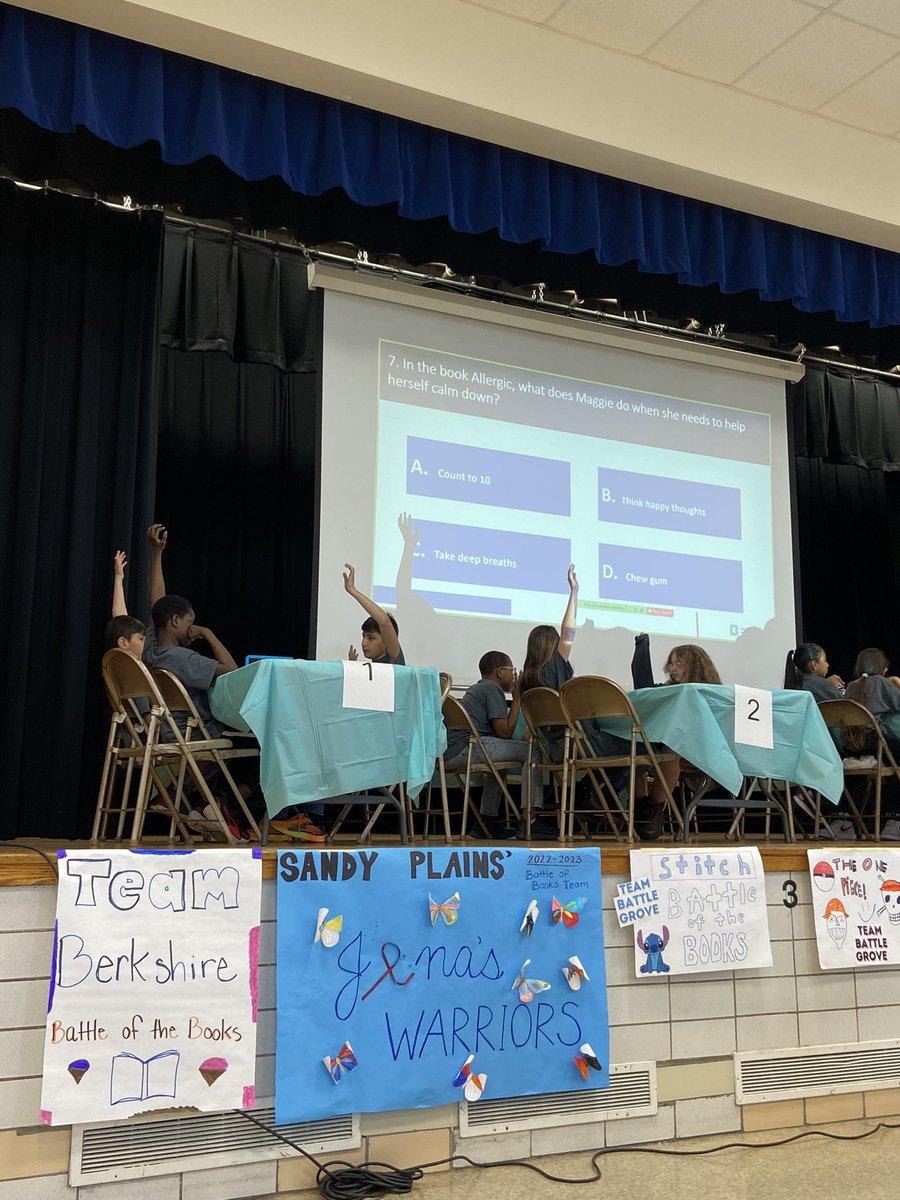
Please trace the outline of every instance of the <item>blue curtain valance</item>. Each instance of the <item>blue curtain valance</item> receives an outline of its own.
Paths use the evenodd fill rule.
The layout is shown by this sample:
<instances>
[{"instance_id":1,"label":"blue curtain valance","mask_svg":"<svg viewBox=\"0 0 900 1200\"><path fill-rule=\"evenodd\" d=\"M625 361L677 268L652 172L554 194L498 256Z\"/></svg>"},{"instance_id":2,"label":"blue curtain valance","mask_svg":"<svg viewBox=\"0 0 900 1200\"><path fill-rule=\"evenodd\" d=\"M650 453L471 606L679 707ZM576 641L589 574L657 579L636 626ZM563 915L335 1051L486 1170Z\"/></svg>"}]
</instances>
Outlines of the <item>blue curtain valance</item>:
<instances>
[{"instance_id":1,"label":"blue curtain valance","mask_svg":"<svg viewBox=\"0 0 900 1200\"><path fill-rule=\"evenodd\" d=\"M881 327L900 324L900 255L663 192L403 120L3 4L0 8L0 108L14 108L43 128L65 134L80 126L121 149L156 141L166 162L180 166L212 154L248 182L277 175L298 193L314 196L337 187L362 206L395 203L401 216L415 220L445 217L457 232L478 233L496 229L502 239L519 244L537 241L547 250L568 255L591 250L602 265L635 262L641 271L676 275L681 283L699 286L717 284L725 294L755 289L763 300L788 301L804 312L833 311L839 320Z\"/></svg>"}]
</instances>

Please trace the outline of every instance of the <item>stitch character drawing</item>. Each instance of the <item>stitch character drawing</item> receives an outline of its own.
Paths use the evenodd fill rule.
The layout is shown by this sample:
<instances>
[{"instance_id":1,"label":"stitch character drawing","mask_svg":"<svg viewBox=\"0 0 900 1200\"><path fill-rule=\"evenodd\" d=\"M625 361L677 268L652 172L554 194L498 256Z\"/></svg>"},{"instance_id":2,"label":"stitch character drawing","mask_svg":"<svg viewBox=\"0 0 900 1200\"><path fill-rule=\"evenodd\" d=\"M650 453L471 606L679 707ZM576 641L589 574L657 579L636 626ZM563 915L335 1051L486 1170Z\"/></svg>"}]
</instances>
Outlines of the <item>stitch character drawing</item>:
<instances>
[{"instance_id":1,"label":"stitch character drawing","mask_svg":"<svg viewBox=\"0 0 900 1200\"><path fill-rule=\"evenodd\" d=\"M655 933L648 933L645 939L640 928L637 933L637 943L641 951L647 955L646 963L640 967L640 973L669 973L670 967L663 961L662 952L669 943L669 929L664 925L662 929L662 935Z\"/></svg>"}]
</instances>

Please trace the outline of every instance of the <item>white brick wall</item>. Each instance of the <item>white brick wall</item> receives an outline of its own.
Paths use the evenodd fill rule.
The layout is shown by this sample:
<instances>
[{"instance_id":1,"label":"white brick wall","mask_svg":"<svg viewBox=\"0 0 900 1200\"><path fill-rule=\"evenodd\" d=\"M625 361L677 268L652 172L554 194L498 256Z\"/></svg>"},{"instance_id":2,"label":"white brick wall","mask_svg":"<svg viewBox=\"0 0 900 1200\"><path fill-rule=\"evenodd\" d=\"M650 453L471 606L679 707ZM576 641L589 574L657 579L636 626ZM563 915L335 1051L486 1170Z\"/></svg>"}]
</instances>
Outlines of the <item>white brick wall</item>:
<instances>
[{"instance_id":1,"label":"white brick wall","mask_svg":"<svg viewBox=\"0 0 900 1200\"><path fill-rule=\"evenodd\" d=\"M611 904L619 878L604 878L603 894L612 1062L648 1060L678 1063L728 1057L734 1050L769 1049L900 1036L900 978L894 970L821 972L818 965L810 889L805 875L793 875L800 903L792 910L783 905L785 874L768 874L765 882L774 965L756 970L676 977L635 978L631 930L618 928ZM0 1118L0 1130L31 1127L38 1123L41 1062L55 899L53 888L0 888ZM729 1131L741 1125L733 1095L688 1098L661 1105L658 1116L455 1140L459 1151L481 1161ZM199 1200L236 1200L274 1190L277 1178L274 1160L244 1166L70 1189L65 1174L0 1182L0 1200ZM261 1100L274 1095L275 1009L275 884L268 880L263 889L257 1091ZM414 1112L364 1117L364 1132L387 1133L429 1127ZM455 1120L455 1109L438 1110L442 1124Z\"/></svg>"}]
</instances>

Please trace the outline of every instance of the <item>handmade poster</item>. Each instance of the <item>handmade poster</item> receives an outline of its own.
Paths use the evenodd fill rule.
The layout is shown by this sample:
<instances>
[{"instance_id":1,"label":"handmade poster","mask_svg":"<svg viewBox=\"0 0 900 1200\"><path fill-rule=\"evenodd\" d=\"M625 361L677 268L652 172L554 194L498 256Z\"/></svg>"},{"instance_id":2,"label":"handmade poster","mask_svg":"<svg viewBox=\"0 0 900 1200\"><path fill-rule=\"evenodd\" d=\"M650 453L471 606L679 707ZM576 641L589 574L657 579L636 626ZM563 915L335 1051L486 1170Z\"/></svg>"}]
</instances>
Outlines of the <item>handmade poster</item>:
<instances>
[{"instance_id":1,"label":"handmade poster","mask_svg":"<svg viewBox=\"0 0 900 1200\"><path fill-rule=\"evenodd\" d=\"M873 847L859 852L842 850L808 850L814 920L820 966L824 969L838 969L876 967L900 963L900 851Z\"/></svg>"},{"instance_id":2,"label":"handmade poster","mask_svg":"<svg viewBox=\"0 0 900 1200\"><path fill-rule=\"evenodd\" d=\"M276 1117L278 1124L339 1114L432 1106L459 1101L608 1087L608 1026L601 910L600 850L561 852L501 848L457 849L285 850L278 863Z\"/></svg>"},{"instance_id":3,"label":"handmade poster","mask_svg":"<svg viewBox=\"0 0 900 1200\"><path fill-rule=\"evenodd\" d=\"M44 1054L41 1119L50 1125L118 1119L153 1110L188 1107L208 1111L254 1107L261 860L260 849L193 850L59 850L59 886Z\"/></svg>"},{"instance_id":4,"label":"handmade poster","mask_svg":"<svg viewBox=\"0 0 900 1200\"><path fill-rule=\"evenodd\" d=\"M635 942L635 973L638 978L672 974L688 974L770 966L772 959L767 916L764 872L758 849L749 847L734 850L693 848L630 852L631 890L625 893L626 912L628 899L633 899ZM615 901L621 924L622 920L622 891Z\"/></svg>"}]
</instances>

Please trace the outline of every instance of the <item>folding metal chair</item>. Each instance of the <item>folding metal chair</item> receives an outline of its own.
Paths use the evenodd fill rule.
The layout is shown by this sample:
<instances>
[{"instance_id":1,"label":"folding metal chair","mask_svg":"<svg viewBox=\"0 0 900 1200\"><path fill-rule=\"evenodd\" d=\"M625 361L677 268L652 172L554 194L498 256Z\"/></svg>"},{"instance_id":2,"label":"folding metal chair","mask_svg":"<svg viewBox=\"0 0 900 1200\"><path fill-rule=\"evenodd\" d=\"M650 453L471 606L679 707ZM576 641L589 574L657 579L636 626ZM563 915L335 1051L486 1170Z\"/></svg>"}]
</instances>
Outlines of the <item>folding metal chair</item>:
<instances>
[{"instance_id":1,"label":"folding metal chair","mask_svg":"<svg viewBox=\"0 0 900 1200\"><path fill-rule=\"evenodd\" d=\"M900 784L900 768L877 721L871 712L858 702L845 699L820 702L818 708L829 729L855 729L865 734L872 747L874 766L848 766L844 759L844 784L843 795L850 809L859 837L867 837L863 815L870 798L874 793L874 823L873 840L880 840L882 780L892 777ZM854 800L847 784L849 778L862 778L866 780L866 788L860 807ZM821 795L816 792L816 836L820 831Z\"/></svg>"},{"instance_id":2,"label":"folding metal chair","mask_svg":"<svg viewBox=\"0 0 900 1200\"><path fill-rule=\"evenodd\" d=\"M422 836L426 841L429 836L430 817L442 817L445 843L449 843L452 839L451 825L446 786L440 788L441 808L432 808L434 790L432 778L427 785L421 804L415 808L410 805L408 815L410 830L413 830L413 816L417 815L424 818ZM442 704L449 694L452 684L452 676L446 672L439 672L439 678ZM443 759L439 756L435 761L435 772L439 774Z\"/></svg>"},{"instance_id":3,"label":"folding metal chair","mask_svg":"<svg viewBox=\"0 0 900 1200\"><path fill-rule=\"evenodd\" d=\"M261 831L226 764L235 759L260 756L258 746L235 747L232 736L217 738L211 736L186 688L174 674L165 669L156 669L150 673L158 687L166 708L176 722L178 713L185 714L184 739L198 762L214 762L256 838L261 839ZM187 766L187 759L182 757L179 762L177 789L174 803L178 809L183 797ZM190 823L193 828L219 831L220 822L195 819Z\"/></svg>"},{"instance_id":4,"label":"folding metal chair","mask_svg":"<svg viewBox=\"0 0 900 1200\"><path fill-rule=\"evenodd\" d=\"M156 788L162 812L170 818L181 837L189 844L193 842L185 821L186 814L176 804L158 768L165 767L170 778L178 773L183 759L205 805L209 803L219 816L223 837L230 845L236 842L219 811L202 772L198 755L209 748L205 740L188 743L167 708L156 683L144 664L127 651L115 648L104 654L102 669L107 693L122 718L123 733L119 740L108 743L104 777L121 761L133 758L140 771L132 818L130 844L139 844L152 788ZM100 840L101 828L105 834L107 817L119 810L120 824L125 820L120 810L112 808L112 789L102 781L95 818L93 840ZM146 706L147 714L140 714L138 705L142 700ZM171 740L162 741L163 728ZM126 794L123 807L129 802Z\"/></svg>"},{"instance_id":5,"label":"folding metal chair","mask_svg":"<svg viewBox=\"0 0 900 1200\"><path fill-rule=\"evenodd\" d=\"M528 764L539 776L547 776L553 786L558 810L559 841L565 841L564 813L568 785L571 733L556 689L538 687L529 690L521 696L521 708L528 730L530 749ZM557 732L561 728L564 736L562 760L558 762L552 758L543 734L552 729ZM526 810L526 837L530 836L530 828L532 808L530 794ZM528 771L529 788L533 774Z\"/></svg>"},{"instance_id":6,"label":"folding metal chair","mask_svg":"<svg viewBox=\"0 0 900 1200\"><path fill-rule=\"evenodd\" d=\"M460 837L465 838L468 814L470 810L485 836L489 836L489 832L477 808L470 798L470 786L473 775L492 776L497 782L504 800L507 820L512 816L517 822L520 818L520 812L509 792L504 776L507 771L520 772L527 765L520 760L494 760L488 753L464 706L450 694L448 685L448 693L443 699L442 712L445 726L448 731L456 729L465 731L469 736L466 767L449 770L463 790L463 799ZM443 810L449 814L447 796L446 773L447 769L443 755L438 761ZM476 746L484 759L483 763L472 761Z\"/></svg>"},{"instance_id":7,"label":"folding metal chair","mask_svg":"<svg viewBox=\"0 0 900 1200\"><path fill-rule=\"evenodd\" d=\"M639 718L627 694L614 681L594 676L578 676L566 682L560 692L561 707L573 732L567 813L569 838L571 838L574 822L575 773L579 770L594 770L599 774L605 787L618 806L618 794L606 773L611 769L624 767L629 769L629 794L627 814L627 837L630 842L634 837L635 778L637 766L650 767L662 784L670 814L680 831L685 827L682 818L659 764L679 757L671 752L657 752L646 738ZM622 717L628 723L621 736L631 743L628 753L617 755L597 755L584 728L584 721ZM638 751L639 743L644 748Z\"/></svg>"}]
</instances>

